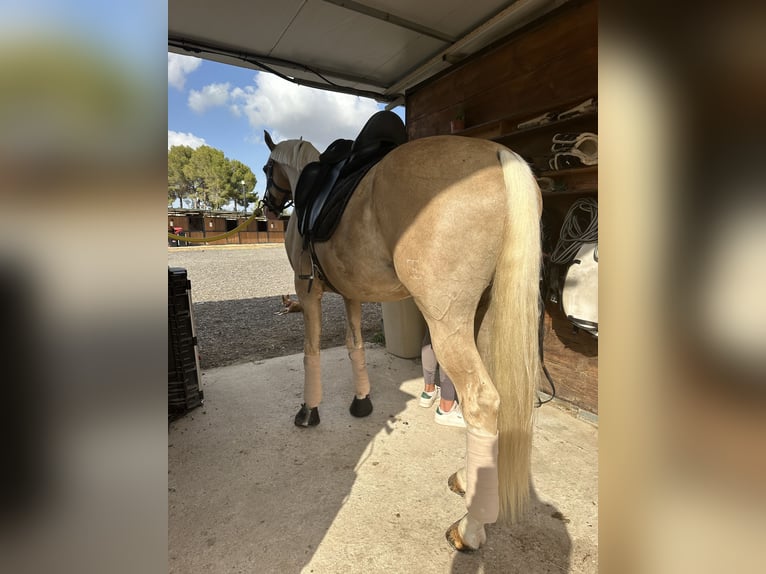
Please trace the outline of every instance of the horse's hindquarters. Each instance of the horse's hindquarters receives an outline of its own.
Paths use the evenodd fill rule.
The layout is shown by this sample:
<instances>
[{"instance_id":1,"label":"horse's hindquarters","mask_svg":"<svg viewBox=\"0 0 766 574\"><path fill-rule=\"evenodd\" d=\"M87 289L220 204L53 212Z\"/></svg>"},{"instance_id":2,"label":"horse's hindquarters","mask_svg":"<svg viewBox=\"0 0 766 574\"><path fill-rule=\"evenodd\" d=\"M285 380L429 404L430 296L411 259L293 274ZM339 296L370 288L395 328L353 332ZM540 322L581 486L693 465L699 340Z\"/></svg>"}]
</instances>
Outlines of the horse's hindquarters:
<instances>
[{"instance_id":1,"label":"horse's hindquarters","mask_svg":"<svg viewBox=\"0 0 766 574\"><path fill-rule=\"evenodd\" d=\"M438 315L452 302L454 290L470 291L473 302L490 282L501 247L505 213L505 193L502 172L497 154L499 145L487 141L449 136L422 139L402 145L391 152L365 176L351 198L335 234L329 241L314 246L331 283L343 294L363 300L386 301L433 293L436 285L438 293L430 302Z\"/></svg>"},{"instance_id":2,"label":"horse's hindquarters","mask_svg":"<svg viewBox=\"0 0 766 574\"><path fill-rule=\"evenodd\" d=\"M461 293L468 296L473 312L481 294L491 281L502 244L506 212L506 194L502 171L497 156L498 145L485 141L447 136L418 140L396 149L379 164L373 184L373 198L380 227L391 252L397 276L415 297L431 295L429 304L434 306L434 316L439 316L457 303Z\"/></svg>"}]
</instances>

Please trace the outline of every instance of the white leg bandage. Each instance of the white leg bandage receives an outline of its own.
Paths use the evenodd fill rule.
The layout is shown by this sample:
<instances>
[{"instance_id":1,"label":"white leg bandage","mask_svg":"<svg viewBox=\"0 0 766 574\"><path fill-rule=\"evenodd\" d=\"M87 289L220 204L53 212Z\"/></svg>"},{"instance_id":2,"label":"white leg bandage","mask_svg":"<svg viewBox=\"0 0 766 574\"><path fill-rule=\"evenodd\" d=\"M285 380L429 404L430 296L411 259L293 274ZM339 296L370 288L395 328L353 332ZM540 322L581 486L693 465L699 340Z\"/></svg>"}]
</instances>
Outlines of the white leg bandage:
<instances>
[{"instance_id":1,"label":"white leg bandage","mask_svg":"<svg viewBox=\"0 0 766 574\"><path fill-rule=\"evenodd\" d=\"M308 408L314 408L320 404L322 396L320 355L304 355L304 402Z\"/></svg>"},{"instance_id":2,"label":"white leg bandage","mask_svg":"<svg viewBox=\"0 0 766 574\"><path fill-rule=\"evenodd\" d=\"M466 433L467 440L466 457L466 474L465 497L468 516L482 524L493 523L497 520L499 512L498 455L498 435L489 435L481 431L469 428Z\"/></svg>"},{"instance_id":3,"label":"white leg bandage","mask_svg":"<svg viewBox=\"0 0 766 574\"><path fill-rule=\"evenodd\" d=\"M353 373L356 394L357 398L361 399L367 396L370 391L370 383L366 367L365 354L364 348L357 348L349 352L349 357L351 361Z\"/></svg>"}]
</instances>

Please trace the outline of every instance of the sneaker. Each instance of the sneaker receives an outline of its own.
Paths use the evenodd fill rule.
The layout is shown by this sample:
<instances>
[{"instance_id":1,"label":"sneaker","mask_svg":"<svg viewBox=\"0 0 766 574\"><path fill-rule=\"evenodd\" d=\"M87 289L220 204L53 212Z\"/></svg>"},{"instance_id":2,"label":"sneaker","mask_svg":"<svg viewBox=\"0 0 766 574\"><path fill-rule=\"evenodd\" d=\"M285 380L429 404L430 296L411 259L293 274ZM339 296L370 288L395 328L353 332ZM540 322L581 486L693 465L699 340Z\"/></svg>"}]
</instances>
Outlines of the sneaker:
<instances>
[{"instance_id":1,"label":"sneaker","mask_svg":"<svg viewBox=\"0 0 766 574\"><path fill-rule=\"evenodd\" d=\"M429 410L439 396L439 387L437 387L429 393L423 391L420 395L420 406Z\"/></svg>"},{"instance_id":2,"label":"sneaker","mask_svg":"<svg viewBox=\"0 0 766 574\"><path fill-rule=\"evenodd\" d=\"M430 408L434 403L438 396L439 392L439 387L437 386L434 391L430 392L423 391L420 396L419 403L420 406L426 408Z\"/></svg>"},{"instance_id":3,"label":"sneaker","mask_svg":"<svg viewBox=\"0 0 766 574\"><path fill-rule=\"evenodd\" d=\"M451 410L447 412L443 412L438 406L435 412L434 419L437 424L464 428L466 427L459 404L455 404Z\"/></svg>"}]
</instances>

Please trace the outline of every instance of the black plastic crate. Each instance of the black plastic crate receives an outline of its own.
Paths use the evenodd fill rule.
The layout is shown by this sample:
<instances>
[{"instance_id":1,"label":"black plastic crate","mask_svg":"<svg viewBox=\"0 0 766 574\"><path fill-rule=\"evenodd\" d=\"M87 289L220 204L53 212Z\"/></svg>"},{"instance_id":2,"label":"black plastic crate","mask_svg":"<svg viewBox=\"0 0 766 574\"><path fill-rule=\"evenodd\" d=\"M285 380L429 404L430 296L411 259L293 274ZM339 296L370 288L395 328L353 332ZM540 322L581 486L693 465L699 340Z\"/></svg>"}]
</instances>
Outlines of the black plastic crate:
<instances>
[{"instance_id":1,"label":"black plastic crate","mask_svg":"<svg viewBox=\"0 0 766 574\"><path fill-rule=\"evenodd\" d=\"M191 285L184 268L168 268L168 416L172 420L203 404L204 394L200 387L200 372L191 295Z\"/></svg>"}]
</instances>

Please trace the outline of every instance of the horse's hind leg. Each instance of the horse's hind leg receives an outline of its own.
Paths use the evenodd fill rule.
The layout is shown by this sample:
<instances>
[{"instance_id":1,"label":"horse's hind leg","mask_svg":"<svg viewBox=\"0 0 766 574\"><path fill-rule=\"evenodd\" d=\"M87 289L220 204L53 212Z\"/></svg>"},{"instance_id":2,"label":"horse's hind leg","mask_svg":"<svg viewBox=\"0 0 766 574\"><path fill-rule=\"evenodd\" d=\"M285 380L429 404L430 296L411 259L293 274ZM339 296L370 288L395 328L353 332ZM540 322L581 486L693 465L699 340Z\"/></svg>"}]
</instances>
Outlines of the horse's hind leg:
<instances>
[{"instance_id":1,"label":"horse's hind leg","mask_svg":"<svg viewBox=\"0 0 766 574\"><path fill-rule=\"evenodd\" d=\"M474 334L473 315L469 320L451 321L447 316L437 321L426 315L434 349L439 363L453 381L461 404L464 418L469 428L480 433L494 435L497 431L497 417L499 405L499 396L482 361L475 343Z\"/></svg>"},{"instance_id":2,"label":"horse's hind leg","mask_svg":"<svg viewBox=\"0 0 766 574\"><path fill-rule=\"evenodd\" d=\"M313 289L309 292L307 281L296 279L295 284L297 294L303 307L304 321L304 402L295 418L295 425L301 427L315 426L320 423L318 408L322 395L320 356L321 318L322 313L321 306L322 289L315 284Z\"/></svg>"},{"instance_id":3,"label":"horse's hind leg","mask_svg":"<svg viewBox=\"0 0 766 574\"><path fill-rule=\"evenodd\" d=\"M487 365L490 358L488 351L489 321L485 321L489 307L490 299L490 293L488 288L483 294L479 302L475 318L474 334L478 351L479 351L483 364ZM465 466L450 476L448 480L448 486L451 491L461 496L464 496L467 482Z\"/></svg>"},{"instance_id":4,"label":"horse's hind leg","mask_svg":"<svg viewBox=\"0 0 766 574\"><path fill-rule=\"evenodd\" d=\"M452 482L455 490L465 490L467 514L447 530L447 538L457 550L468 551L478 549L486 540L484 524L496 522L499 506L497 466L497 417L499 405L499 397L475 345L473 319L453 319L446 315L437 321L429 320L434 349L440 364L450 376L456 388L467 426L466 471L454 474Z\"/></svg>"},{"instance_id":5,"label":"horse's hind leg","mask_svg":"<svg viewBox=\"0 0 766 574\"><path fill-rule=\"evenodd\" d=\"M361 331L361 301L344 298L347 324L346 333L346 344L352 368L355 390L355 394L349 412L356 417L366 417L372 412L373 408L369 395L370 391L370 384L366 366L364 344Z\"/></svg>"}]
</instances>

